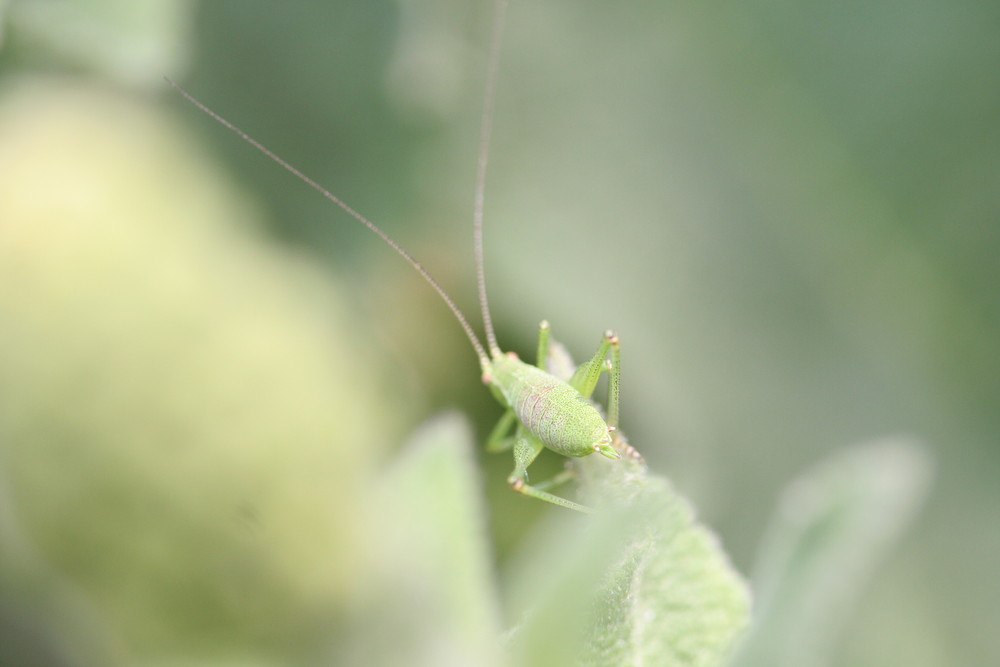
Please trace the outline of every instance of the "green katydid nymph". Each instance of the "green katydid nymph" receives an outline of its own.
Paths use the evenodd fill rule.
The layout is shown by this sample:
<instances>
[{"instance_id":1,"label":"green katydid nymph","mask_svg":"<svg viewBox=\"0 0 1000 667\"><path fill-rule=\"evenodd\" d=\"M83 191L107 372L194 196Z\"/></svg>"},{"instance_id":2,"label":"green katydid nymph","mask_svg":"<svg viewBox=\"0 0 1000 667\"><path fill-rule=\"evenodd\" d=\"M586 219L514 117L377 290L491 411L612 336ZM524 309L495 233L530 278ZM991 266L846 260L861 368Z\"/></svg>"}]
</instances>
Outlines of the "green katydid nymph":
<instances>
[{"instance_id":1,"label":"green katydid nymph","mask_svg":"<svg viewBox=\"0 0 1000 667\"><path fill-rule=\"evenodd\" d=\"M489 451L513 449L514 469L508 478L511 488L525 495L578 511L591 512L590 508L544 490L573 476L568 470L545 482L532 485L528 483L528 468L545 447L566 457L582 457L596 453L611 459L621 459L620 451L637 456L617 433L620 374L619 361L619 340L611 330L605 333L595 355L577 368L568 380L560 379L545 369L549 353L549 326L543 321L539 331L536 366L526 363L515 354L502 352L497 343L487 301L483 256L483 221L485 178L488 159L498 58L506 0L496 1L481 130L474 205L474 239L478 292L487 344L483 345L454 301L424 267L382 230L336 196L168 79L168 83L195 105L374 232L408 262L437 292L461 325L480 361L483 381L506 410L490 434L486 446ZM602 416L590 399L601 373L609 372L607 417Z\"/></svg>"}]
</instances>

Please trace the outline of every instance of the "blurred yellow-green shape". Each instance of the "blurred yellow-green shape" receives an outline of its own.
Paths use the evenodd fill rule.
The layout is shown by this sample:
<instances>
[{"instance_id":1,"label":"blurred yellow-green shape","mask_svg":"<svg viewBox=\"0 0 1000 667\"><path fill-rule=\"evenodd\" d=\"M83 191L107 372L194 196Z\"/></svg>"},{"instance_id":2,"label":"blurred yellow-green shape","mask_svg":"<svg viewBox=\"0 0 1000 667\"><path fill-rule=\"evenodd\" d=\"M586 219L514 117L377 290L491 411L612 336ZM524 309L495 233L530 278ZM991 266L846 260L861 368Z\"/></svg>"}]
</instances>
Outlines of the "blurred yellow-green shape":
<instances>
[{"instance_id":1,"label":"blurred yellow-green shape","mask_svg":"<svg viewBox=\"0 0 1000 667\"><path fill-rule=\"evenodd\" d=\"M363 518L357 515L375 458L392 429L392 410L383 409L366 351L330 283L303 260L266 244L255 223L255 212L193 147L191 139L151 105L61 79L24 79L0 90L0 503L9 519L0 547L12 557L0 559L0 571L49 572L75 587L117 638L125 656L183 661L193 657L287 656L307 651L322 636L324 623L344 605L363 558ZM22 586L9 605L31 605L32 586Z\"/></svg>"}]
</instances>

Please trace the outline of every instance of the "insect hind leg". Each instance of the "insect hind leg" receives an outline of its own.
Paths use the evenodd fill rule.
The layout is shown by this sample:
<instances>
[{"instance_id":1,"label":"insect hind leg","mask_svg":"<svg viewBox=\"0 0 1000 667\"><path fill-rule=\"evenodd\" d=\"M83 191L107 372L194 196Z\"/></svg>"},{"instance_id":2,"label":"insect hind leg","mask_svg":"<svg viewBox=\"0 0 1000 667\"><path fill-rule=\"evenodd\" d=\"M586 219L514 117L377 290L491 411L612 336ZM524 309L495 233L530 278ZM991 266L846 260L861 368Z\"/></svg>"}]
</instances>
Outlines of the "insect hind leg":
<instances>
[{"instance_id":1,"label":"insect hind leg","mask_svg":"<svg viewBox=\"0 0 1000 667\"><path fill-rule=\"evenodd\" d=\"M617 355L617 350L619 343L617 336L613 331L606 331L597 350L591 359L579 365L569 381L570 385L586 398L590 398L597 384L601 371L610 370L613 377L617 374L617 363L613 362ZM606 363L610 352L612 357L612 368L609 369Z\"/></svg>"},{"instance_id":2,"label":"insect hind leg","mask_svg":"<svg viewBox=\"0 0 1000 667\"><path fill-rule=\"evenodd\" d=\"M524 428L519 428L513 447L513 452L515 463L515 469L508 478L508 484L516 491L524 495L540 500L585 513L593 513L592 509L543 490L538 487L550 487L567 480L569 476L566 471L555 476L552 480L533 486L527 483L527 469L544 448L543 443L525 432Z\"/></svg>"},{"instance_id":3,"label":"insect hind leg","mask_svg":"<svg viewBox=\"0 0 1000 667\"><path fill-rule=\"evenodd\" d=\"M630 458L641 458L636 450L629 445L619 431L620 378L620 341L616 333L609 330L604 335L596 353L592 358L578 367L568 383L589 399L595 388L601 372L606 370L609 374L606 424L611 428L616 449L628 454Z\"/></svg>"},{"instance_id":4,"label":"insect hind leg","mask_svg":"<svg viewBox=\"0 0 1000 667\"><path fill-rule=\"evenodd\" d=\"M570 385L586 398L590 398L594 391L601 373L605 371L609 372L607 424L616 429L618 428L619 412L620 372L620 344L617 334L609 330L603 335L600 345L592 358L579 366L569 381Z\"/></svg>"},{"instance_id":5,"label":"insect hind leg","mask_svg":"<svg viewBox=\"0 0 1000 667\"><path fill-rule=\"evenodd\" d=\"M563 484L576 478L576 474L571 468L567 467L567 468L547 480L533 484L534 488L538 490L546 491L552 488Z\"/></svg>"}]
</instances>

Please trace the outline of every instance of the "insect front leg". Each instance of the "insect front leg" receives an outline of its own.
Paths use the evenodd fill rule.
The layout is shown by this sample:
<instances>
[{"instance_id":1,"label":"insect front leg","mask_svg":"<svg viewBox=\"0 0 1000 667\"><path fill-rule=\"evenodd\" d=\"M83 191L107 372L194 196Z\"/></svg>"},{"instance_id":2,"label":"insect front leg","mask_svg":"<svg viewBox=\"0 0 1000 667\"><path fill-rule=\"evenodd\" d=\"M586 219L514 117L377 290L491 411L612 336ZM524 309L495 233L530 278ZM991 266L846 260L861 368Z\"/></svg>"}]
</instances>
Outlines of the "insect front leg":
<instances>
[{"instance_id":1,"label":"insect front leg","mask_svg":"<svg viewBox=\"0 0 1000 667\"><path fill-rule=\"evenodd\" d=\"M512 409L508 408L491 431L486 442L485 448L487 452L494 453L503 451L510 448L514 442L513 436L509 435L512 427L516 422L516 415Z\"/></svg>"},{"instance_id":2,"label":"insect front leg","mask_svg":"<svg viewBox=\"0 0 1000 667\"><path fill-rule=\"evenodd\" d=\"M527 469L544 448L544 444L536 438L530 435L523 426L519 426L514 440L513 451L515 467L508 479L509 485L516 491L527 496L586 513L594 513L591 509L569 500L544 491L541 487L550 487L567 480L572 476L572 472L566 471L557 475L552 479L535 486L527 484Z\"/></svg>"}]
</instances>

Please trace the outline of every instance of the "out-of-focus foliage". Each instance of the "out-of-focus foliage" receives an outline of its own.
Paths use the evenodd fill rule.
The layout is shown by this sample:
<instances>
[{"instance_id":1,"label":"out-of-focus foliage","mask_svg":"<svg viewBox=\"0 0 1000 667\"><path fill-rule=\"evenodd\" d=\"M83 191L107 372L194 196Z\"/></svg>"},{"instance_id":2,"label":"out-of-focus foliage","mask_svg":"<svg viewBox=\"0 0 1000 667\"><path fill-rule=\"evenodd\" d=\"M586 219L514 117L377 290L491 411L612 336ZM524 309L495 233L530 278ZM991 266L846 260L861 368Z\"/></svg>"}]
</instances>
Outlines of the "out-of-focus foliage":
<instances>
[{"instance_id":1,"label":"out-of-focus foliage","mask_svg":"<svg viewBox=\"0 0 1000 667\"><path fill-rule=\"evenodd\" d=\"M10 0L2 4L0 238L0 467L0 618L21 643L0 637L0 647L44 646L55 664L134 662L137 655L267 664L318 642L348 648L363 635L328 636L378 563L377 522L363 509L380 484L375 469L407 425L439 405L458 404L483 434L496 414L461 335L431 292L376 240L171 95L161 98L191 130L186 135L152 108L163 74L179 80L397 236L465 305L472 304L467 241L489 3L343 1L319 3ZM938 463L933 495L909 534L862 592L830 660L851 666L990 664L1000 662L1000 605L985 581L1000 554L994 509L1000 501L998 230L1000 147L995 127L1000 88L989 85L1000 66L1000 17L993 2L603 4L548 0L512 3L501 69L493 159L487 191L487 271L504 349L530 350L539 318L581 356L612 326L623 338L623 427L657 473L666 474L717 531L738 569L749 573L778 488L836 448L889 433L912 432ZM507 613L532 596L509 597L528 546L546 541L526 527L546 509L507 490L508 457L483 460ZM471 601L470 638L496 626L490 611ZM353 278L347 291L309 266L318 258ZM348 291L367 306L361 317L341 301ZM424 597L385 625L399 628ZM209 153L242 183L235 191ZM568 577L569 563L538 565ZM207 147L190 149L194 131Z\"/></svg>"},{"instance_id":2,"label":"out-of-focus foliage","mask_svg":"<svg viewBox=\"0 0 1000 667\"><path fill-rule=\"evenodd\" d=\"M396 418L376 391L364 346L330 286L301 260L265 247L252 213L217 175L200 165L187 138L150 107L55 80L6 81L0 115L0 364L3 501L21 533L50 565L65 574L133 649L146 656L189 651L287 650L317 632L346 594L361 556L353 507Z\"/></svg>"},{"instance_id":3,"label":"out-of-focus foliage","mask_svg":"<svg viewBox=\"0 0 1000 667\"><path fill-rule=\"evenodd\" d=\"M501 645L501 622L483 509L483 501L470 433L465 421L456 415L444 415L424 425L405 446L400 457L382 475L367 497L365 518L373 528L372 560L357 575L363 582L353 603L346 628L332 629L340 634L330 647L334 664L460 666L473 664L494 667L504 664Z\"/></svg>"},{"instance_id":4,"label":"out-of-focus foliage","mask_svg":"<svg viewBox=\"0 0 1000 667\"><path fill-rule=\"evenodd\" d=\"M136 87L149 87L159 80L150 73L174 71L186 66L189 53L187 40L193 6L192 0L7 0L0 4L0 22L4 35L4 52L0 61L42 63L65 70L93 74Z\"/></svg>"},{"instance_id":5,"label":"out-of-focus foliage","mask_svg":"<svg viewBox=\"0 0 1000 667\"><path fill-rule=\"evenodd\" d=\"M867 587L872 573L908 526L927 495L931 466L923 449L914 443L898 438L845 449L797 479L784 492L760 549L758 566L754 576L756 609L752 631L742 644L730 667L824 667L837 664L835 647L846 619L853 613L861 593Z\"/></svg>"}]
</instances>

